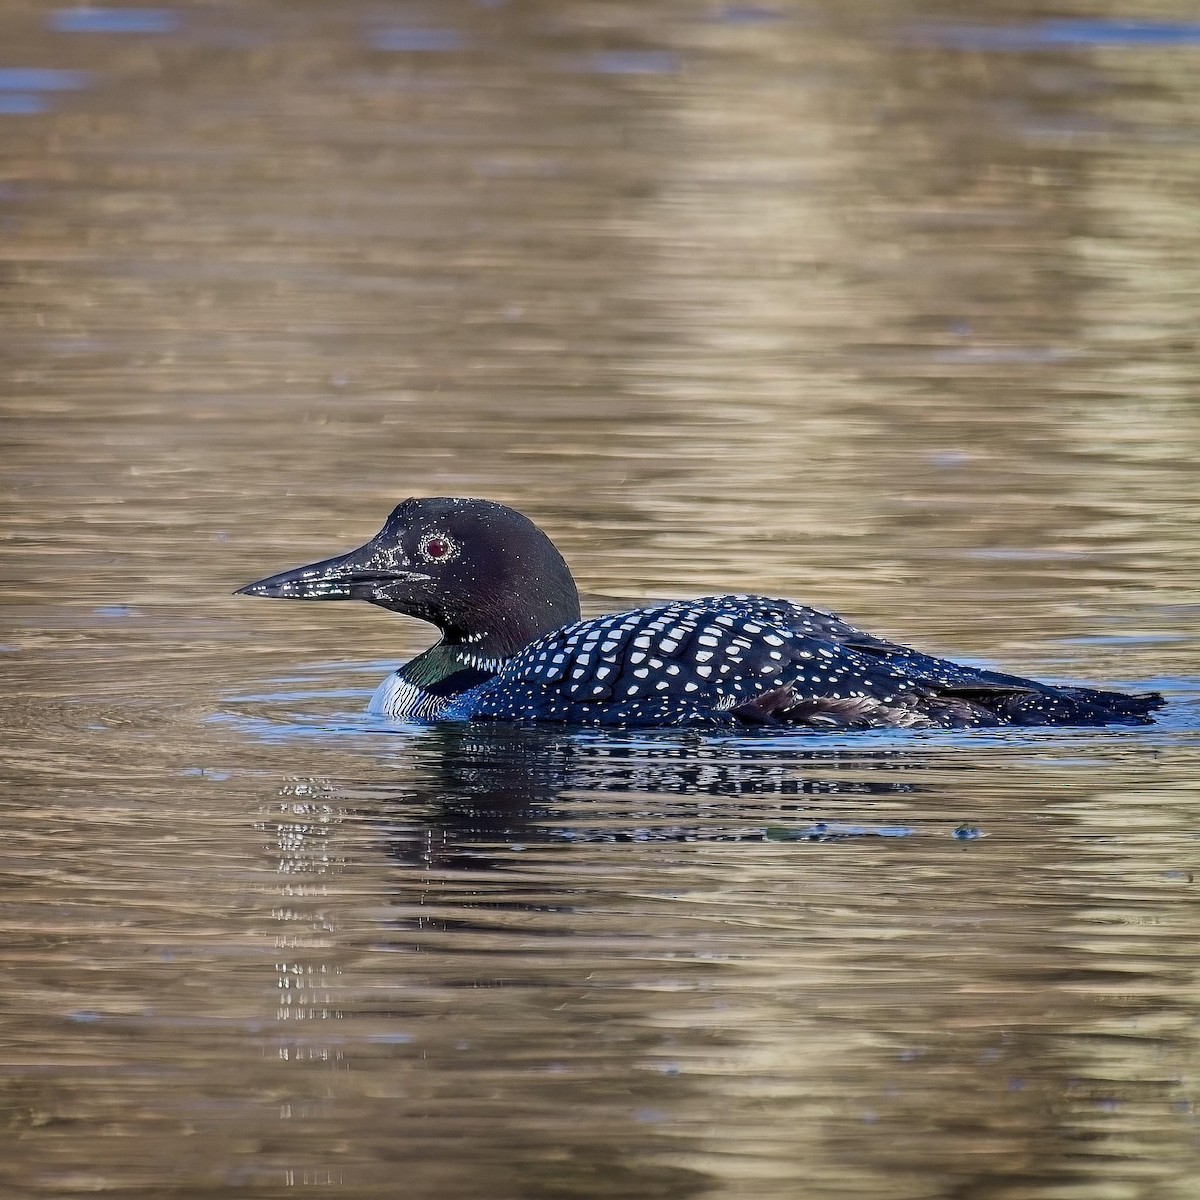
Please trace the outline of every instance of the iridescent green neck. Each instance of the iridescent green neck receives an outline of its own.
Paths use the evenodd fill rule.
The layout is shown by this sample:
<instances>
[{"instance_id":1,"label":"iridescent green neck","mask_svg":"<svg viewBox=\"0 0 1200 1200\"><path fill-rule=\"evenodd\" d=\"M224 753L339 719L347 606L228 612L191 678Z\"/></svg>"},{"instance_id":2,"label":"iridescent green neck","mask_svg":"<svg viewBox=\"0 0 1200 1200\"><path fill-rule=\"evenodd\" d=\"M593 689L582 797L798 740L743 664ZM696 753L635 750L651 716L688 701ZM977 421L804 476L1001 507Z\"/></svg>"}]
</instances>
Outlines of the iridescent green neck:
<instances>
[{"instance_id":1,"label":"iridescent green neck","mask_svg":"<svg viewBox=\"0 0 1200 1200\"><path fill-rule=\"evenodd\" d=\"M499 671L503 665L503 659L488 657L475 652L469 644L440 642L401 667L398 672L401 677L424 693L444 697L452 696L476 686Z\"/></svg>"}]
</instances>

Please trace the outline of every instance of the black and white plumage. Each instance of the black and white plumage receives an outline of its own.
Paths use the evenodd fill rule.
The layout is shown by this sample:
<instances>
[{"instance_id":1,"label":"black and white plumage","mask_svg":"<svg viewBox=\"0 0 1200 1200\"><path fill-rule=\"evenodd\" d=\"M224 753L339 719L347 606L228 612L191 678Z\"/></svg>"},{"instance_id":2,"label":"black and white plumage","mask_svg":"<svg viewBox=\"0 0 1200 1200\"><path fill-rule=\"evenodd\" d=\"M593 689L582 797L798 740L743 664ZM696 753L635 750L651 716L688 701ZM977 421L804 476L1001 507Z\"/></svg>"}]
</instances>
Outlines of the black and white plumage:
<instances>
[{"instance_id":1,"label":"black and white plumage","mask_svg":"<svg viewBox=\"0 0 1200 1200\"><path fill-rule=\"evenodd\" d=\"M398 719L549 721L585 725L668 726L772 725L799 728L963 728L1008 725L1144 724L1163 702L1157 694L1133 695L1073 686L1059 686L961 665L876 638L831 614L778 599L733 595L670 602L580 621L576 589L568 568L546 535L519 513L488 501L440 498L406 501L395 509L377 538L351 553L265 579L240 590L247 594L299 599L361 599L430 621L442 630L443 640L384 680L371 704L372 711Z\"/></svg>"}]
</instances>

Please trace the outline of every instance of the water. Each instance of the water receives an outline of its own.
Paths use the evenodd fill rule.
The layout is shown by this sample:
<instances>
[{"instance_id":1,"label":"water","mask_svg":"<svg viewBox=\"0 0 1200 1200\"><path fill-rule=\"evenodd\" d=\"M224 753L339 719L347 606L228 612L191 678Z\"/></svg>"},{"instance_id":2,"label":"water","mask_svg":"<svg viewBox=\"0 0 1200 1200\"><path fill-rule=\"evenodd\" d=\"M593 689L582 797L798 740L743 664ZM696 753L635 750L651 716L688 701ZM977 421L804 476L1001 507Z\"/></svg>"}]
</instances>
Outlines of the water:
<instances>
[{"instance_id":1,"label":"water","mask_svg":"<svg viewBox=\"0 0 1200 1200\"><path fill-rule=\"evenodd\" d=\"M0 912L0 1189L6 1197L369 1196L509 1200L621 1197L1186 1200L1198 1190L1200 763L1200 412L1196 398L1200 242L1195 13L1184 4L971 4L383 3L262 3L87 9L28 2L0 13L0 225L5 263L3 569L5 907ZM423 627L356 605L270 605L228 595L250 579L358 544L408 494L476 494L513 503L548 528L575 569L590 613L651 597L740 589L794 596L921 647L1046 677L1164 689L1172 705L1150 729L746 739L494 729L389 729L361 711L380 676L429 640Z\"/></svg>"}]
</instances>

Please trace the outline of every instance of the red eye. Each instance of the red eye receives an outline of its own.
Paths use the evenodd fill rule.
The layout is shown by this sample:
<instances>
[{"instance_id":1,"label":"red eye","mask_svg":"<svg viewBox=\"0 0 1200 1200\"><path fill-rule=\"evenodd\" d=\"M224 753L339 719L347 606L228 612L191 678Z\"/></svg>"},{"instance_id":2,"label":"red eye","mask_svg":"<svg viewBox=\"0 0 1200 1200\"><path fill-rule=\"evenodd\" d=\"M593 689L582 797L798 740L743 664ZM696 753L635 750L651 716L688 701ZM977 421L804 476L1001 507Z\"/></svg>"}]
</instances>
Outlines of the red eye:
<instances>
[{"instance_id":1,"label":"red eye","mask_svg":"<svg viewBox=\"0 0 1200 1200\"><path fill-rule=\"evenodd\" d=\"M423 558L429 561L437 561L447 559L453 556L457 548L455 544L448 538L440 536L432 536L425 539L420 545L420 552Z\"/></svg>"}]
</instances>

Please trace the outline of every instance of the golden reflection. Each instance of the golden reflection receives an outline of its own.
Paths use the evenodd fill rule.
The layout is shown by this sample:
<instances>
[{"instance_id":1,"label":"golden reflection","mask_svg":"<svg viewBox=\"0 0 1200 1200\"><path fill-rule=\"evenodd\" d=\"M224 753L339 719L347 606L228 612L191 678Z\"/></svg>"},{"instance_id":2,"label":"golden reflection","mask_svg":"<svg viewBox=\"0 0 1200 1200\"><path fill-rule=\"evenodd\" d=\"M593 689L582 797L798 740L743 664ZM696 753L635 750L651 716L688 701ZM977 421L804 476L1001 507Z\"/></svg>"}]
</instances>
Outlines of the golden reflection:
<instances>
[{"instance_id":1,"label":"golden reflection","mask_svg":"<svg viewBox=\"0 0 1200 1200\"><path fill-rule=\"evenodd\" d=\"M1194 13L1145 3L894 3L636 4L217 5L189 0L161 11L10 6L0 15L5 455L0 517L5 667L4 1107L15 1138L0 1175L5 1194L290 1195L303 1186L358 1197L761 1197L1142 1196L1184 1200L1194 1191L1196 688L1200 523L1195 331L1200 244ZM372 682L428 635L370 610L280 612L227 597L245 579L361 542L407 494L481 494L529 512L561 545L594 609L634 597L757 589L839 609L882 633L1033 674L1163 686L1174 700L1161 728L1019 741L903 742L803 753L794 748L497 739L474 731L381 732L360 715Z\"/></svg>"}]
</instances>

